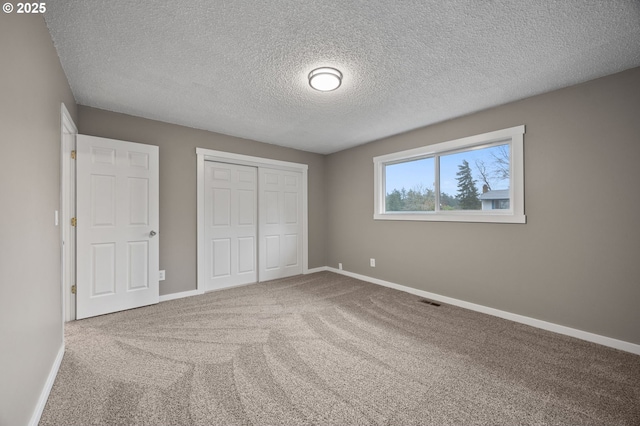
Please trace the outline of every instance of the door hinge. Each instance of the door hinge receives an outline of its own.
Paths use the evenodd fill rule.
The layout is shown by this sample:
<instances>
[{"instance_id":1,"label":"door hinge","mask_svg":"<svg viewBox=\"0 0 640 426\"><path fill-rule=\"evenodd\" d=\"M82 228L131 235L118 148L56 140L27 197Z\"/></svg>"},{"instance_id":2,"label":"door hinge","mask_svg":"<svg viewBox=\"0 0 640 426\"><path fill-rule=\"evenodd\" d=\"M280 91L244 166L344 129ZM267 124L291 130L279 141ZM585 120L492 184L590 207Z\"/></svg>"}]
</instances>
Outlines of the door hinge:
<instances>
[{"instance_id":1,"label":"door hinge","mask_svg":"<svg viewBox=\"0 0 640 426\"><path fill-rule=\"evenodd\" d=\"M77 225L77 220L75 217L71 219L71 226L76 227Z\"/></svg>"},{"instance_id":2,"label":"door hinge","mask_svg":"<svg viewBox=\"0 0 640 426\"><path fill-rule=\"evenodd\" d=\"M76 159L76 152L77 151L73 150L71 152L71 157L72 159Z\"/></svg>"},{"instance_id":3,"label":"door hinge","mask_svg":"<svg viewBox=\"0 0 640 426\"><path fill-rule=\"evenodd\" d=\"M71 288L71 292L72 294L76 294L76 285L72 285Z\"/></svg>"}]
</instances>

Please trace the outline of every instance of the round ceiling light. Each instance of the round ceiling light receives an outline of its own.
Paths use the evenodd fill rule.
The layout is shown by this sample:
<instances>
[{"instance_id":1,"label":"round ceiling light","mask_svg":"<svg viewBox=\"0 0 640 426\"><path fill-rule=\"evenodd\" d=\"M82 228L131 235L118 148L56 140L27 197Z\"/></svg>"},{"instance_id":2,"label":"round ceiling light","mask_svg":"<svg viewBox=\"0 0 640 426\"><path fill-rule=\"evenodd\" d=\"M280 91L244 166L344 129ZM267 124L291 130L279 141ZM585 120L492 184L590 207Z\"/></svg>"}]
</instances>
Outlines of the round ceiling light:
<instances>
[{"instance_id":1,"label":"round ceiling light","mask_svg":"<svg viewBox=\"0 0 640 426\"><path fill-rule=\"evenodd\" d=\"M310 86L316 90L325 92L335 90L341 85L342 77L342 73L336 69L327 67L318 68L310 72L308 77Z\"/></svg>"}]
</instances>

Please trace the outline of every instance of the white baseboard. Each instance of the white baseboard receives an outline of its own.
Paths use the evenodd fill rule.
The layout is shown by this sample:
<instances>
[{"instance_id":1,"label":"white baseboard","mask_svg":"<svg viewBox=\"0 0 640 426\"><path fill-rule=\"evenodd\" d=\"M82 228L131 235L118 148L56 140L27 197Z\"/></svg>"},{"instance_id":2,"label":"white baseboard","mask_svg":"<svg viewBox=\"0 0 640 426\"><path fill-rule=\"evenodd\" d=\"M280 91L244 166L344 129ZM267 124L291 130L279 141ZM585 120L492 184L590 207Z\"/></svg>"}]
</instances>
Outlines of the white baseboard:
<instances>
[{"instance_id":1,"label":"white baseboard","mask_svg":"<svg viewBox=\"0 0 640 426\"><path fill-rule=\"evenodd\" d=\"M171 293L166 295L163 295L159 296L159 302L163 302L171 300L200 295L204 294L204 292L197 290L190 290L192 291L187 291L175 293Z\"/></svg>"},{"instance_id":2,"label":"white baseboard","mask_svg":"<svg viewBox=\"0 0 640 426\"><path fill-rule=\"evenodd\" d=\"M64 342L63 342L54 361L35 408L29 423L30 426L37 426L40 420L46 404L60 367L64 355L65 347Z\"/></svg>"},{"instance_id":3,"label":"white baseboard","mask_svg":"<svg viewBox=\"0 0 640 426\"><path fill-rule=\"evenodd\" d=\"M635 354L640 355L640 345L568 327L500 310L421 290L343 270L339 270L331 267L325 267L326 270L379 285L392 288L436 301L453 305L535 327L549 331L569 336L610 347Z\"/></svg>"},{"instance_id":4,"label":"white baseboard","mask_svg":"<svg viewBox=\"0 0 640 426\"><path fill-rule=\"evenodd\" d=\"M308 269L304 272L302 273L306 275L307 274L315 273L329 270L327 266L322 266L324 267L319 267Z\"/></svg>"}]
</instances>

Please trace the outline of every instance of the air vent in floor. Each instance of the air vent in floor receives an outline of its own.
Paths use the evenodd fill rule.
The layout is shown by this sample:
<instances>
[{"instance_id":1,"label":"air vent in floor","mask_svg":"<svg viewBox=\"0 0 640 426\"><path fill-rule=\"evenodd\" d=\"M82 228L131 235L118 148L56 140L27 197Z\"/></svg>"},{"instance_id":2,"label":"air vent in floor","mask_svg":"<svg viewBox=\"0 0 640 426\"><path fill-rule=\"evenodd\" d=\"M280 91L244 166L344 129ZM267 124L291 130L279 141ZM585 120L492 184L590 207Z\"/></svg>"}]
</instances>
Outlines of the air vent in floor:
<instances>
[{"instance_id":1,"label":"air vent in floor","mask_svg":"<svg viewBox=\"0 0 640 426\"><path fill-rule=\"evenodd\" d=\"M423 299L419 302L426 304L436 306L436 307L441 306L440 304L430 300L424 299Z\"/></svg>"}]
</instances>

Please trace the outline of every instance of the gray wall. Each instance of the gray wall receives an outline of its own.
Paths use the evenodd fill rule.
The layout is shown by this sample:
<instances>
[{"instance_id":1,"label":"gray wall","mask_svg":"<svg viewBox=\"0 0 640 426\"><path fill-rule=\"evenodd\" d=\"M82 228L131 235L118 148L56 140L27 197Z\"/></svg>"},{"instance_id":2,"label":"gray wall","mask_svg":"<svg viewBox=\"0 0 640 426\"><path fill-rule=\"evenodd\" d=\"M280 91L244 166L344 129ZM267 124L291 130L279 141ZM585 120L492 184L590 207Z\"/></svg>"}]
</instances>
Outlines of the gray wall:
<instances>
[{"instance_id":1,"label":"gray wall","mask_svg":"<svg viewBox=\"0 0 640 426\"><path fill-rule=\"evenodd\" d=\"M324 156L214 133L83 106L79 106L79 132L83 134L149 144L160 146L160 269L166 270L167 278L160 283L160 295L196 289L196 257L197 249L196 204L196 147L205 148L286 161L308 164L309 198L309 268L325 266L325 221L326 215L324 195Z\"/></svg>"},{"instance_id":2,"label":"gray wall","mask_svg":"<svg viewBox=\"0 0 640 426\"><path fill-rule=\"evenodd\" d=\"M341 261L346 270L415 288L635 343L640 345L640 188L640 67L625 72L381 140L328 156L325 169L328 206L327 263L334 268ZM514 126L525 124L525 206L528 223L524 225L429 222L373 221L373 157L393 152ZM377 258L376 268L369 267L369 257Z\"/></svg>"},{"instance_id":3,"label":"gray wall","mask_svg":"<svg viewBox=\"0 0 640 426\"><path fill-rule=\"evenodd\" d=\"M54 226L54 211L60 209L60 105L63 101L75 119L76 112L75 103L44 20L41 15L9 15L2 13L0 17L0 49L2 53L0 71L0 116L2 132L0 163L0 201L1 205L0 244L0 425L22 425L28 423L62 342L62 319L60 227Z\"/></svg>"}]
</instances>

